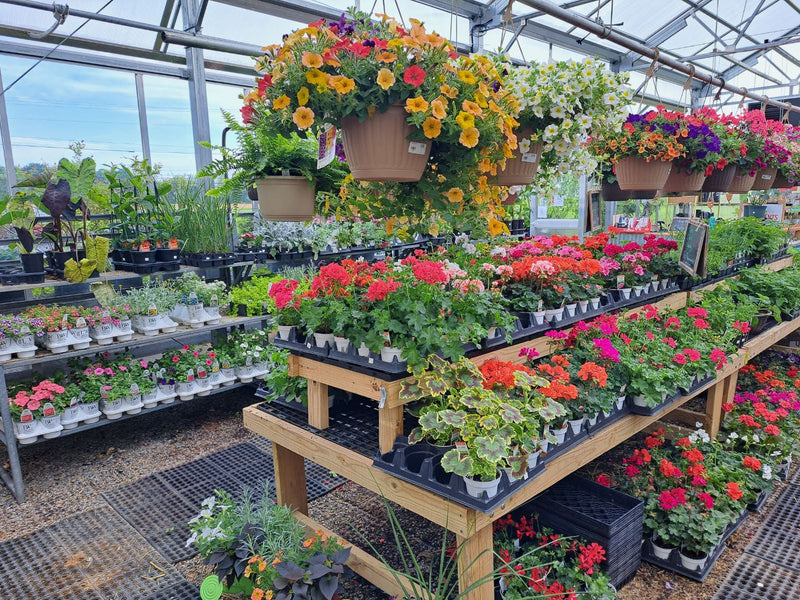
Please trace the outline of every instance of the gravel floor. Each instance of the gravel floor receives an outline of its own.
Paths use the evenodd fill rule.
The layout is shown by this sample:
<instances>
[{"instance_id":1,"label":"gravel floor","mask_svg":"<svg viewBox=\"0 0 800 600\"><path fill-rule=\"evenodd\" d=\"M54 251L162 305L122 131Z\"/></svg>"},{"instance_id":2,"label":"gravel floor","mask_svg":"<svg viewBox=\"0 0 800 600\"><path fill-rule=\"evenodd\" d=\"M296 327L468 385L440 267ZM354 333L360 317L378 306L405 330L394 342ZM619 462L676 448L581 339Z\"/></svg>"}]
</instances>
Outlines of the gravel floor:
<instances>
[{"instance_id":1,"label":"gravel floor","mask_svg":"<svg viewBox=\"0 0 800 600\"><path fill-rule=\"evenodd\" d=\"M20 506L4 486L0 492L0 541L26 534L76 513L104 505L103 492L153 473L175 466L253 438L242 424L241 409L255 400L245 389L194 401L188 404L21 450L27 501ZM758 516L754 515L728 542L728 547L703 585L644 564L634 579L619 593L620 600L711 600L729 570L750 540L785 484L780 484ZM370 539L380 553L395 565L399 561L381 497L350 483L313 502L309 507L312 517L356 543L360 543L359 531ZM406 533L424 561L438 557L443 531L409 511L394 507ZM344 582L345 597L354 600L374 600L386 598L384 594L359 577ZM209 572L198 557L176 565L197 586ZM617 461L623 449L600 458L590 472L602 471L605 461Z\"/></svg>"}]
</instances>

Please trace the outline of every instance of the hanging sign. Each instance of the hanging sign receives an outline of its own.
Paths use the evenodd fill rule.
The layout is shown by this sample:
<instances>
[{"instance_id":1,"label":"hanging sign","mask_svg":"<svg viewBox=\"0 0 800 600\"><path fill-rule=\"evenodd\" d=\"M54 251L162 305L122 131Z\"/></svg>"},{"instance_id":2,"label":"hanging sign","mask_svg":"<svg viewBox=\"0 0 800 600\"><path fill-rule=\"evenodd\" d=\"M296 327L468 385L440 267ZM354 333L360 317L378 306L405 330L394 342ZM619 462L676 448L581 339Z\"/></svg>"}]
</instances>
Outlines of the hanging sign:
<instances>
[{"instance_id":1,"label":"hanging sign","mask_svg":"<svg viewBox=\"0 0 800 600\"><path fill-rule=\"evenodd\" d=\"M317 165L317 169L321 169L331 163L335 157L335 153L337 133L336 127L330 124L325 124L324 129L319 135L318 142L319 147Z\"/></svg>"}]
</instances>

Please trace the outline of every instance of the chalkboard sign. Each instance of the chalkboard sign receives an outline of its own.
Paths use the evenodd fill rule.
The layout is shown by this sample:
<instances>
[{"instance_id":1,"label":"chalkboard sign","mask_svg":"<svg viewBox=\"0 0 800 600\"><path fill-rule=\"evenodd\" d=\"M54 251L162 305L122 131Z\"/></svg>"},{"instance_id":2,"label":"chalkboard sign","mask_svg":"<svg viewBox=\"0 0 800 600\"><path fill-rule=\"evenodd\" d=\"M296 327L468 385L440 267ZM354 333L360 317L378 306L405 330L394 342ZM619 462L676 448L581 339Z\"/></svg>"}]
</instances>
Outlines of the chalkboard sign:
<instances>
[{"instance_id":1,"label":"chalkboard sign","mask_svg":"<svg viewBox=\"0 0 800 600\"><path fill-rule=\"evenodd\" d=\"M600 190L587 190L586 217L586 221L584 231L588 233L598 230L602 228L601 209L601 195Z\"/></svg>"},{"instance_id":2,"label":"chalkboard sign","mask_svg":"<svg viewBox=\"0 0 800 600\"><path fill-rule=\"evenodd\" d=\"M670 229L672 232L681 233L685 232L689 221L689 217L674 217L671 223Z\"/></svg>"},{"instance_id":3,"label":"chalkboard sign","mask_svg":"<svg viewBox=\"0 0 800 600\"><path fill-rule=\"evenodd\" d=\"M690 219L686 225L684 240L679 259L678 265L692 275L705 276L705 260L708 249L707 239L708 237L708 227L706 223L695 219Z\"/></svg>"}]
</instances>

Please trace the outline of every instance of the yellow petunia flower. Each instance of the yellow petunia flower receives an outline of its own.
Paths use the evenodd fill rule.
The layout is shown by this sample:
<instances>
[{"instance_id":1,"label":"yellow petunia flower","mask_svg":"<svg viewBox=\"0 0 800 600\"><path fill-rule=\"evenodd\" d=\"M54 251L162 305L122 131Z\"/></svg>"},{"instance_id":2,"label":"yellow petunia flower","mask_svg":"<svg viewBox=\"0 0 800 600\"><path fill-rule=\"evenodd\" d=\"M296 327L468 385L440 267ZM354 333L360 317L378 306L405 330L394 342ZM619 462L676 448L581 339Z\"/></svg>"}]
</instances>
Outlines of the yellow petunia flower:
<instances>
[{"instance_id":1,"label":"yellow petunia flower","mask_svg":"<svg viewBox=\"0 0 800 600\"><path fill-rule=\"evenodd\" d=\"M309 90L304 86L298 91L297 96L298 103L300 106L304 106L307 104L309 97Z\"/></svg>"},{"instance_id":2,"label":"yellow petunia flower","mask_svg":"<svg viewBox=\"0 0 800 600\"><path fill-rule=\"evenodd\" d=\"M421 97L415 97L413 98L409 98L406 100L405 107L406 111L410 113L423 112L427 111L429 106L427 101Z\"/></svg>"},{"instance_id":3,"label":"yellow petunia flower","mask_svg":"<svg viewBox=\"0 0 800 600\"><path fill-rule=\"evenodd\" d=\"M442 100L436 99L431 102L432 115L438 119L444 119L447 115L444 102Z\"/></svg>"},{"instance_id":4,"label":"yellow petunia flower","mask_svg":"<svg viewBox=\"0 0 800 600\"><path fill-rule=\"evenodd\" d=\"M458 89L454 87L444 84L440 88L441 93L451 99L455 98L458 94Z\"/></svg>"},{"instance_id":5,"label":"yellow petunia flower","mask_svg":"<svg viewBox=\"0 0 800 600\"><path fill-rule=\"evenodd\" d=\"M485 95L479 92L478 92L474 95L476 103L482 108L486 108L488 107L488 103L487 99Z\"/></svg>"},{"instance_id":6,"label":"yellow petunia flower","mask_svg":"<svg viewBox=\"0 0 800 600\"><path fill-rule=\"evenodd\" d=\"M385 51L375 56L376 61L388 64L393 62L397 60L397 55L393 53Z\"/></svg>"},{"instance_id":7,"label":"yellow petunia flower","mask_svg":"<svg viewBox=\"0 0 800 600\"><path fill-rule=\"evenodd\" d=\"M468 148L472 148L476 146L478 142L480 135L478 129L474 127L463 129L459 137L459 142L464 146Z\"/></svg>"},{"instance_id":8,"label":"yellow petunia flower","mask_svg":"<svg viewBox=\"0 0 800 600\"><path fill-rule=\"evenodd\" d=\"M386 68L383 68L379 70L377 77L377 83L383 90L387 90L395 84L396 80L395 76L392 71Z\"/></svg>"},{"instance_id":9,"label":"yellow petunia flower","mask_svg":"<svg viewBox=\"0 0 800 600\"><path fill-rule=\"evenodd\" d=\"M311 84L317 86L326 85L330 76L318 69L314 68L306 73L306 81Z\"/></svg>"},{"instance_id":10,"label":"yellow petunia flower","mask_svg":"<svg viewBox=\"0 0 800 600\"><path fill-rule=\"evenodd\" d=\"M469 84L474 84L478 81L475 76L471 71L465 70L458 70L458 78L463 82Z\"/></svg>"},{"instance_id":11,"label":"yellow petunia flower","mask_svg":"<svg viewBox=\"0 0 800 600\"><path fill-rule=\"evenodd\" d=\"M290 104L290 98L285 94L284 94L274 100L272 105L275 110L280 110L286 107Z\"/></svg>"},{"instance_id":12,"label":"yellow petunia flower","mask_svg":"<svg viewBox=\"0 0 800 600\"><path fill-rule=\"evenodd\" d=\"M293 114L293 121L299 129L305 130L313 125L315 114L310 108L304 107L298 107Z\"/></svg>"},{"instance_id":13,"label":"yellow petunia flower","mask_svg":"<svg viewBox=\"0 0 800 600\"><path fill-rule=\"evenodd\" d=\"M480 106L476 103L465 99L462 103L462 110L473 115L478 116L482 116L483 112Z\"/></svg>"},{"instance_id":14,"label":"yellow petunia flower","mask_svg":"<svg viewBox=\"0 0 800 600\"><path fill-rule=\"evenodd\" d=\"M510 233L506 225L493 217L489 220L488 225L489 232L493 237L503 233Z\"/></svg>"},{"instance_id":15,"label":"yellow petunia flower","mask_svg":"<svg viewBox=\"0 0 800 600\"><path fill-rule=\"evenodd\" d=\"M474 115L468 113L461 110L456 117L456 121L461 128L465 130L475 127L475 120Z\"/></svg>"},{"instance_id":16,"label":"yellow petunia flower","mask_svg":"<svg viewBox=\"0 0 800 600\"><path fill-rule=\"evenodd\" d=\"M454 203L458 203L462 202L464 198L464 194L463 190L459 188L453 187L444 194L450 202Z\"/></svg>"},{"instance_id":17,"label":"yellow petunia flower","mask_svg":"<svg viewBox=\"0 0 800 600\"><path fill-rule=\"evenodd\" d=\"M341 76L335 76L330 78L330 83L335 90L341 95L345 95L352 91L355 87L355 83L353 79L347 77Z\"/></svg>"},{"instance_id":18,"label":"yellow petunia flower","mask_svg":"<svg viewBox=\"0 0 800 600\"><path fill-rule=\"evenodd\" d=\"M320 67L323 63L323 57L319 54L307 51L304 51L302 55L302 64L306 67L315 69Z\"/></svg>"},{"instance_id":19,"label":"yellow petunia flower","mask_svg":"<svg viewBox=\"0 0 800 600\"><path fill-rule=\"evenodd\" d=\"M440 135L442 127L441 122L437 119L432 117L428 117L422 124L424 135L429 139L435 139Z\"/></svg>"}]
</instances>

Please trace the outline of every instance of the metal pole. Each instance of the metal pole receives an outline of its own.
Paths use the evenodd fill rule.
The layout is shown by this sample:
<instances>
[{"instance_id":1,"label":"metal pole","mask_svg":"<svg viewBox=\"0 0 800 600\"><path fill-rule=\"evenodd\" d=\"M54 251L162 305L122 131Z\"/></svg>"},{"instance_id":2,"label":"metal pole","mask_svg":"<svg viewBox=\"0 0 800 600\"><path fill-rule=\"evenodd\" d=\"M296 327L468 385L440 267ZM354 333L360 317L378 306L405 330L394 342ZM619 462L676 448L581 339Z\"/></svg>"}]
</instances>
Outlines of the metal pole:
<instances>
[{"instance_id":1,"label":"metal pole","mask_svg":"<svg viewBox=\"0 0 800 600\"><path fill-rule=\"evenodd\" d=\"M147 117L143 77L142 73L135 73L135 79L137 102L141 141L142 147L143 157L151 163L151 155Z\"/></svg>"},{"instance_id":2,"label":"metal pole","mask_svg":"<svg viewBox=\"0 0 800 600\"><path fill-rule=\"evenodd\" d=\"M9 481L7 474L4 470L0 469L3 476L2 478L10 488L19 503L23 503L25 499L23 482L16 439L13 428L13 422L10 411L7 390L5 372L1 364L0 366L0 416L2 417L4 441L7 447L11 472L11 479L14 481Z\"/></svg>"},{"instance_id":3,"label":"metal pole","mask_svg":"<svg viewBox=\"0 0 800 600\"><path fill-rule=\"evenodd\" d=\"M187 33L168 31L161 31L161 40L166 43L173 43L189 47L199 48L249 56L260 56L264 54L262 47L258 45L226 40L219 38L187 34Z\"/></svg>"},{"instance_id":4,"label":"metal pole","mask_svg":"<svg viewBox=\"0 0 800 600\"><path fill-rule=\"evenodd\" d=\"M578 231L577 233L581 242L583 242L586 230L586 224L589 217L588 210L588 184L586 175L581 175L579 178L579 189L578 194L579 198L578 211Z\"/></svg>"},{"instance_id":5,"label":"metal pole","mask_svg":"<svg viewBox=\"0 0 800 600\"><path fill-rule=\"evenodd\" d=\"M789 111L800 113L800 108L788 103L776 101L764 96L753 93L728 83L721 79L700 71L692 71L690 67L683 63L658 53L655 49L630 39L615 32L612 27L598 23L570 10L566 10L547 0L521 0L522 3L574 26L578 27L648 58L657 58L658 62L672 69L689 75L714 87L720 87L737 95L741 95L761 103L768 104Z\"/></svg>"},{"instance_id":6,"label":"metal pole","mask_svg":"<svg viewBox=\"0 0 800 600\"><path fill-rule=\"evenodd\" d=\"M188 74L188 82L196 167L198 171L212 161L212 149L199 145L201 141L210 142L210 126L203 52L202 49L187 46L185 50ZM181 0L184 27L188 30L194 29L197 22L199 7L197 0Z\"/></svg>"},{"instance_id":7,"label":"metal pole","mask_svg":"<svg viewBox=\"0 0 800 600\"><path fill-rule=\"evenodd\" d=\"M0 95L0 144L2 144L8 189L9 193L13 193L13 189L16 185L17 181L12 149L5 99L5 94ZM4 89L2 79L2 72L0 69L0 90Z\"/></svg>"}]
</instances>

